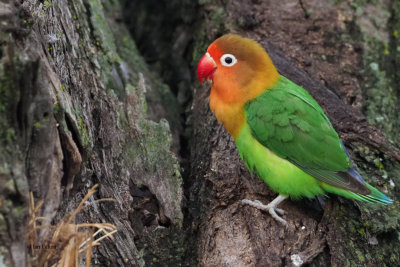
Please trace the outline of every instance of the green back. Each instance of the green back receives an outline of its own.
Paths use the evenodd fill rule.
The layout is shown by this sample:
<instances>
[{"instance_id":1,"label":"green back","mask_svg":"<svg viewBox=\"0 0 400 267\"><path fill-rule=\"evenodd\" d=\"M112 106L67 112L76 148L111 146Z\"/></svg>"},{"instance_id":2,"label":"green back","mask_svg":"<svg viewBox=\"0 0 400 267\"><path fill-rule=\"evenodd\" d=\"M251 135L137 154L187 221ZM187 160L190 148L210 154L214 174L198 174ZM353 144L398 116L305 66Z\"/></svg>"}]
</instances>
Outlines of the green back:
<instances>
[{"instance_id":1,"label":"green back","mask_svg":"<svg viewBox=\"0 0 400 267\"><path fill-rule=\"evenodd\" d=\"M274 88L270 89L255 99L249 102L245 107L246 118L254 137L263 145L280 157L286 159L314 177L329 184L345 189L354 190L358 187L354 183L354 178L346 174L348 170L353 166L345 151L335 130L321 108L308 92L301 87L295 84L281 75L281 78Z\"/></svg>"}]
</instances>

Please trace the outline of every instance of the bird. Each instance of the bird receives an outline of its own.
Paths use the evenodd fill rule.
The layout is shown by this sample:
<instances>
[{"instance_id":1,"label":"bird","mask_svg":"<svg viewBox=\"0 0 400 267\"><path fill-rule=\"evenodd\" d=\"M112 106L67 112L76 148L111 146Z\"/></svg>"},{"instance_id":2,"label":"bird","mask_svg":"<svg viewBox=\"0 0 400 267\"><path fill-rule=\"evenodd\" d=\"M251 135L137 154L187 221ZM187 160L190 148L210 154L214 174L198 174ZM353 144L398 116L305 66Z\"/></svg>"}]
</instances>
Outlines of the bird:
<instances>
[{"instance_id":1,"label":"bird","mask_svg":"<svg viewBox=\"0 0 400 267\"><path fill-rule=\"evenodd\" d=\"M305 197L310 198L331 193L355 200L373 203L390 204L394 201L366 182L355 168L343 143L322 108L306 90L279 73L265 49L257 41L234 34L227 34L220 37L210 44L206 52L199 62L197 69L197 77L203 85L205 79L211 81L209 104L218 121L222 123L234 140L240 157L251 173L255 173L275 192L279 194L273 201L266 205L257 200L242 199L242 203L269 212L273 218L287 227L289 223L281 217L286 213L277 206L287 198L298 200Z\"/></svg>"}]
</instances>

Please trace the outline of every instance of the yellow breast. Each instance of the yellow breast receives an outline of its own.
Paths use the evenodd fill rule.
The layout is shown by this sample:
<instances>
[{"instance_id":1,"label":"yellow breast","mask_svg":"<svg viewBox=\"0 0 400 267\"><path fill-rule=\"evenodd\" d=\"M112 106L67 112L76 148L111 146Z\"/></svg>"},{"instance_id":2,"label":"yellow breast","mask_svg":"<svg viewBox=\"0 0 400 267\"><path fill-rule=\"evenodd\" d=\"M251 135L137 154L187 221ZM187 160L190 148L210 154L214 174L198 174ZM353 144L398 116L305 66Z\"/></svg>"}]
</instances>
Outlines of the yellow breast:
<instances>
[{"instance_id":1,"label":"yellow breast","mask_svg":"<svg viewBox=\"0 0 400 267\"><path fill-rule=\"evenodd\" d=\"M231 134L234 139L239 135L241 128L244 124L245 120L244 105L240 103L238 104L228 104L223 101L218 95L215 90L212 89L210 95L210 108L214 113L219 122L223 123L227 131Z\"/></svg>"}]
</instances>

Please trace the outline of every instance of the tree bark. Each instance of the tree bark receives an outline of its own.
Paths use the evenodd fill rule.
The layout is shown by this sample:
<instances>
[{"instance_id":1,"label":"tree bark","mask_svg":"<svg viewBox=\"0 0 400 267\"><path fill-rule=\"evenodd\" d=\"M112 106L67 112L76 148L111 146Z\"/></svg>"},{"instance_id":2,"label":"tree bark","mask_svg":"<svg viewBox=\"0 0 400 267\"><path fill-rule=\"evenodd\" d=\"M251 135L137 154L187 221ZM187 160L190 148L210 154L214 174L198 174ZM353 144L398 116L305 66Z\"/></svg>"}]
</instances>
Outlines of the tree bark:
<instances>
[{"instance_id":1,"label":"tree bark","mask_svg":"<svg viewBox=\"0 0 400 267\"><path fill-rule=\"evenodd\" d=\"M280 1L264 0L188 1L184 0L154 1L79 0L33 1L0 2L0 266L35 266L26 245L29 192L33 192L36 201L45 200L41 211L48 224L53 224L75 209L90 187L98 183L99 189L92 199L114 198L116 202L100 202L88 207L76 217L76 222L111 222L118 228L114 241L105 239L92 253L92 263L99 266L375 266L399 266L399 193L400 153L398 147L400 124L397 118L400 94L398 60L400 4L393 0L379 0L373 5L362 1L294 0ZM196 65L210 43L228 31L255 39L265 47L281 74L306 88L322 106L350 152L352 158L365 179L396 201L391 206L371 205L333 196L297 201L286 200L282 205L289 228L285 229L268 214L241 204L242 198L257 199L268 204L276 195L255 175L250 174L238 156L233 140L208 108L209 87L198 84L195 74Z\"/></svg>"},{"instance_id":2,"label":"tree bark","mask_svg":"<svg viewBox=\"0 0 400 267\"><path fill-rule=\"evenodd\" d=\"M144 258L135 243L143 234L160 242L182 227L182 180L178 162L170 148L172 141L169 125L179 124L179 115L176 110L176 100L169 90L149 69L141 57L129 33L121 22L119 2L114 1L18 1L0 4L2 21L1 42L0 86L1 106L0 179L1 265L14 266L28 266L35 263L28 258L25 240L27 221L28 192L32 191L36 200L44 200L42 215L50 223L59 221L63 215L74 210L88 190L96 183L101 184L94 199L115 198L113 203L102 202L91 206L77 216L76 222L109 222L119 228L114 241L107 240L93 253L92 262L99 265L144 266ZM152 97L152 105L146 108L145 92ZM165 254L170 255L168 244L165 240ZM147 119L147 110L151 111L151 118L158 122ZM170 119L170 124L164 119L159 120L161 116ZM175 147L179 140L174 136Z\"/></svg>"}]
</instances>

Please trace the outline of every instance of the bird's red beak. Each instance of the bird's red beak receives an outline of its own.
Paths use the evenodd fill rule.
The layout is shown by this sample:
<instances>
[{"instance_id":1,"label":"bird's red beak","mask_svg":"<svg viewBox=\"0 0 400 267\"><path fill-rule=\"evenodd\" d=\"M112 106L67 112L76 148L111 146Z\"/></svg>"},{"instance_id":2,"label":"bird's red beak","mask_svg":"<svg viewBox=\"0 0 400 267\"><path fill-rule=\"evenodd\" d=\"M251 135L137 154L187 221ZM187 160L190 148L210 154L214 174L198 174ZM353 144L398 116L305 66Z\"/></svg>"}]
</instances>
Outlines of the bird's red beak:
<instances>
[{"instance_id":1,"label":"bird's red beak","mask_svg":"<svg viewBox=\"0 0 400 267\"><path fill-rule=\"evenodd\" d=\"M210 53L206 53L201 59L199 63L197 68L197 72L198 78L203 85L203 79L208 79L212 80L214 76L214 73L217 67L217 66L215 62L209 54Z\"/></svg>"}]
</instances>

